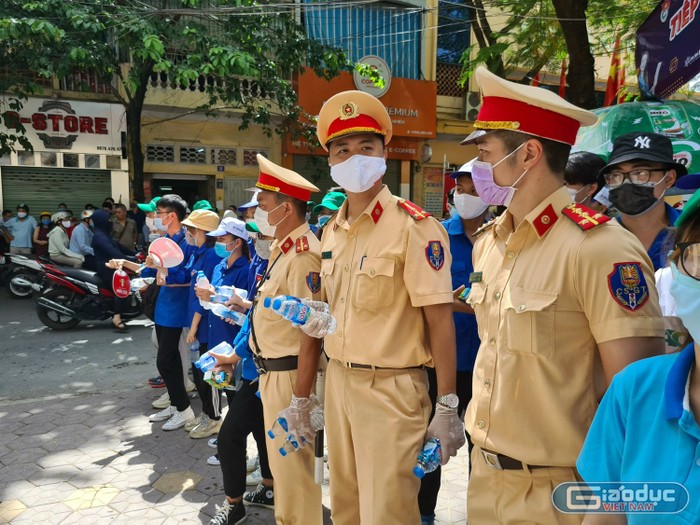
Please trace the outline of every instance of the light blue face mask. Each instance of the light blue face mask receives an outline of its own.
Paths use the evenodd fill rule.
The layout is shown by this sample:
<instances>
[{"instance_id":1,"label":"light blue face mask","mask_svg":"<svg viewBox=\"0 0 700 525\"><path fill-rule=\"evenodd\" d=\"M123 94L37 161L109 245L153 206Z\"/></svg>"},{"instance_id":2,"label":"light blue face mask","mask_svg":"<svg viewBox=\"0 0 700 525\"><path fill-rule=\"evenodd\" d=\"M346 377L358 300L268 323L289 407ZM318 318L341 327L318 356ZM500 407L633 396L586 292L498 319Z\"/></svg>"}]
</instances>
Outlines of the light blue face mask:
<instances>
[{"instance_id":1,"label":"light blue face mask","mask_svg":"<svg viewBox=\"0 0 700 525\"><path fill-rule=\"evenodd\" d=\"M700 281L697 280L679 271L676 263L671 263L671 267L673 279L670 289L670 293L676 303L676 314L681 320L688 331L695 341L700 341Z\"/></svg>"},{"instance_id":2,"label":"light blue face mask","mask_svg":"<svg viewBox=\"0 0 700 525\"><path fill-rule=\"evenodd\" d=\"M233 250L227 250L227 247L229 243L217 242L215 245L215 252L219 257L223 258L227 258L232 254Z\"/></svg>"},{"instance_id":3,"label":"light blue face mask","mask_svg":"<svg viewBox=\"0 0 700 525\"><path fill-rule=\"evenodd\" d=\"M321 228L323 228L330 219L332 217L327 215L325 216L319 216L318 219L318 226Z\"/></svg>"},{"instance_id":4,"label":"light blue face mask","mask_svg":"<svg viewBox=\"0 0 700 525\"><path fill-rule=\"evenodd\" d=\"M164 225L162 219L158 217L157 216L154 220L154 226L159 230L163 231L167 231L168 227L169 226Z\"/></svg>"}]
</instances>

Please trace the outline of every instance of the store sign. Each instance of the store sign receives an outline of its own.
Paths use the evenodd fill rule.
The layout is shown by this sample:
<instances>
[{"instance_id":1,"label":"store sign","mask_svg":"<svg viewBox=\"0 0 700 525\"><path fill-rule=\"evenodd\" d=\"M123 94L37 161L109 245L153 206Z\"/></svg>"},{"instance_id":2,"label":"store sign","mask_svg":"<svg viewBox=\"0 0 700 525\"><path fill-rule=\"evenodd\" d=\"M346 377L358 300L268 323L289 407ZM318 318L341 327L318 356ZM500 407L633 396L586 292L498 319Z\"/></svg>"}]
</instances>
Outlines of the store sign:
<instances>
[{"instance_id":1,"label":"store sign","mask_svg":"<svg viewBox=\"0 0 700 525\"><path fill-rule=\"evenodd\" d=\"M359 60L358 63L368 66L379 73L382 77L384 81L384 87L377 87L370 78L363 76L356 70L353 74L353 79L355 87L359 90L380 98L387 93L391 85L391 71L386 61L375 55L367 55Z\"/></svg>"},{"instance_id":2,"label":"store sign","mask_svg":"<svg viewBox=\"0 0 700 525\"><path fill-rule=\"evenodd\" d=\"M67 152L95 154L104 153L122 153L121 132L126 131L124 106L115 104L35 98L28 98L19 112L8 110L5 114L9 127L16 128L13 122L24 126L26 136L36 150L47 150ZM0 131L6 129L0 123Z\"/></svg>"}]
</instances>

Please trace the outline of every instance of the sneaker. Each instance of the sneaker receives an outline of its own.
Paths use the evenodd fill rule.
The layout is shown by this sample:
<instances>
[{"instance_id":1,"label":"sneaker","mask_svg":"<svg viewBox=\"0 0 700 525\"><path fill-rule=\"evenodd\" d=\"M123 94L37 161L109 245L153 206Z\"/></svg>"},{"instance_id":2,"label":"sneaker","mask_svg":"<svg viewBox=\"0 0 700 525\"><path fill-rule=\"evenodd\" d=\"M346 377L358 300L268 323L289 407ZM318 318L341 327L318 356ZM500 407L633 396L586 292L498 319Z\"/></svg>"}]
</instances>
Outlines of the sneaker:
<instances>
[{"instance_id":1,"label":"sneaker","mask_svg":"<svg viewBox=\"0 0 700 525\"><path fill-rule=\"evenodd\" d=\"M174 416L177 411L174 406L169 406L164 409L156 413L149 416L149 422L159 422L167 420Z\"/></svg>"},{"instance_id":2,"label":"sneaker","mask_svg":"<svg viewBox=\"0 0 700 525\"><path fill-rule=\"evenodd\" d=\"M148 381L149 386L152 388L163 388L165 387L165 383L162 377L158 376L160 377L150 378Z\"/></svg>"},{"instance_id":3,"label":"sneaker","mask_svg":"<svg viewBox=\"0 0 700 525\"><path fill-rule=\"evenodd\" d=\"M208 446L212 448L217 449L218 447L218 438L212 438L208 440Z\"/></svg>"},{"instance_id":4,"label":"sneaker","mask_svg":"<svg viewBox=\"0 0 700 525\"><path fill-rule=\"evenodd\" d=\"M187 433L208 419L207 415L203 412L201 414L194 419L186 424L185 424L183 428Z\"/></svg>"},{"instance_id":5,"label":"sneaker","mask_svg":"<svg viewBox=\"0 0 700 525\"><path fill-rule=\"evenodd\" d=\"M262 469L258 468L246 476L246 485L251 486L256 486L262 483L262 477L261 470Z\"/></svg>"},{"instance_id":6,"label":"sneaker","mask_svg":"<svg viewBox=\"0 0 700 525\"><path fill-rule=\"evenodd\" d=\"M216 506L216 513L209 523L209 525L236 525L246 521L246 513L244 505L241 502L233 504L229 503L227 498L222 506Z\"/></svg>"},{"instance_id":7,"label":"sneaker","mask_svg":"<svg viewBox=\"0 0 700 525\"><path fill-rule=\"evenodd\" d=\"M162 409L166 408L171 405L170 404L170 399L169 395L166 391L165 393L155 400L152 403L153 408Z\"/></svg>"},{"instance_id":8,"label":"sneaker","mask_svg":"<svg viewBox=\"0 0 700 525\"><path fill-rule=\"evenodd\" d=\"M259 456L255 456L246 460L246 469L247 473L250 473L254 471L259 469Z\"/></svg>"},{"instance_id":9,"label":"sneaker","mask_svg":"<svg viewBox=\"0 0 700 525\"><path fill-rule=\"evenodd\" d=\"M207 464L213 466L218 466L220 465L220 461L218 455L219 454L217 454L210 456L207 460Z\"/></svg>"},{"instance_id":10,"label":"sneaker","mask_svg":"<svg viewBox=\"0 0 700 525\"><path fill-rule=\"evenodd\" d=\"M257 487L255 491L246 492L243 497L243 501L248 504L254 506L259 506L268 508L272 508L274 505L274 489L270 487L266 487L264 484L260 483Z\"/></svg>"},{"instance_id":11,"label":"sneaker","mask_svg":"<svg viewBox=\"0 0 700 525\"><path fill-rule=\"evenodd\" d=\"M185 385L186 392L192 392L196 390L196 386L194 382L193 382L188 378Z\"/></svg>"},{"instance_id":12,"label":"sneaker","mask_svg":"<svg viewBox=\"0 0 700 525\"><path fill-rule=\"evenodd\" d=\"M189 407L182 411L175 411L174 415L163 425L162 429L166 431L176 430L184 426L188 422L195 419L194 413L191 407Z\"/></svg>"},{"instance_id":13,"label":"sneaker","mask_svg":"<svg viewBox=\"0 0 700 525\"><path fill-rule=\"evenodd\" d=\"M199 439L208 437L214 434L217 434L221 426L222 420L217 420L211 419L205 415L207 421L203 421L189 432L189 436L194 439Z\"/></svg>"}]
</instances>

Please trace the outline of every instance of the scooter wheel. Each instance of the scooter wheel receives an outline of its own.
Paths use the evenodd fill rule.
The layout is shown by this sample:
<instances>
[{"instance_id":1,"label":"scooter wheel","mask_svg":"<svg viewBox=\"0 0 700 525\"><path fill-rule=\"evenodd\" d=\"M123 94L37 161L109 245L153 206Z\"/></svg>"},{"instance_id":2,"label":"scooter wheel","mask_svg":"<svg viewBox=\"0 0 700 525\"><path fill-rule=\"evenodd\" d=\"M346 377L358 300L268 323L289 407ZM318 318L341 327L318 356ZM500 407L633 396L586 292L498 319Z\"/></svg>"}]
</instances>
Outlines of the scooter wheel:
<instances>
[{"instance_id":1,"label":"scooter wheel","mask_svg":"<svg viewBox=\"0 0 700 525\"><path fill-rule=\"evenodd\" d=\"M25 286L20 286L13 284L12 280L18 277L30 282L34 282L36 275L24 273L20 271L11 274L8 279L7 287L10 297L17 299L26 299L32 297L34 291L31 287Z\"/></svg>"},{"instance_id":2,"label":"scooter wheel","mask_svg":"<svg viewBox=\"0 0 700 525\"><path fill-rule=\"evenodd\" d=\"M65 330L72 329L80 323L80 319L78 318L67 316L37 304L37 314L40 321L46 326L54 330ZM70 308L71 297L71 293L64 289L55 289L46 293L43 297Z\"/></svg>"}]
</instances>

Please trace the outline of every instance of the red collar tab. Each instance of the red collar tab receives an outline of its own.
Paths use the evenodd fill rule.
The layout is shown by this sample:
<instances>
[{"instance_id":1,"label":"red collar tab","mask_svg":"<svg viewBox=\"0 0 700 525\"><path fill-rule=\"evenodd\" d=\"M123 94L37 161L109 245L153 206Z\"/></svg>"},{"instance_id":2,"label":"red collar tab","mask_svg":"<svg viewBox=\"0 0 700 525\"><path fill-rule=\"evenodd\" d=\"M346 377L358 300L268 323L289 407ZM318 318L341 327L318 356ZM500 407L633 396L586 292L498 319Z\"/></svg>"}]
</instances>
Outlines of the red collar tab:
<instances>
[{"instance_id":1,"label":"red collar tab","mask_svg":"<svg viewBox=\"0 0 700 525\"><path fill-rule=\"evenodd\" d=\"M575 143L577 133L581 123L574 119L553 111L528 104L524 102L502 97L487 96L483 98L482 104L478 115L478 119L474 124L474 128L487 130L504 129L525 133L571 145Z\"/></svg>"},{"instance_id":2,"label":"red collar tab","mask_svg":"<svg viewBox=\"0 0 700 525\"><path fill-rule=\"evenodd\" d=\"M265 173L261 171L259 175L256 187L269 191L277 192L304 201L310 200L311 194L310 190L298 187L283 181L273 175Z\"/></svg>"},{"instance_id":3,"label":"red collar tab","mask_svg":"<svg viewBox=\"0 0 700 525\"><path fill-rule=\"evenodd\" d=\"M532 221L532 223L539 237L544 236L551 227L555 224L558 219L558 217L551 203Z\"/></svg>"},{"instance_id":4,"label":"red collar tab","mask_svg":"<svg viewBox=\"0 0 700 525\"><path fill-rule=\"evenodd\" d=\"M298 238L296 242L296 253L301 253L309 250L310 248L308 240L305 236Z\"/></svg>"},{"instance_id":5,"label":"red collar tab","mask_svg":"<svg viewBox=\"0 0 700 525\"><path fill-rule=\"evenodd\" d=\"M599 225L609 221L610 217L600 213L580 204L574 203L567 205L561 213L571 220L583 231L587 231Z\"/></svg>"},{"instance_id":6,"label":"red collar tab","mask_svg":"<svg viewBox=\"0 0 700 525\"><path fill-rule=\"evenodd\" d=\"M291 237L288 237L280 246L280 250L285 254L287 254L295 244Z\"/></svg>"},{"instance_id":7,"label":"red collar tab","mask_svg":"<svg viewBox=\"0 0 700 525\"><path fill-rule=\"evenodd\" d=\"M432 215L428 212L427 212L414 203L410 201L403 199L399 199L397 203L399 207L408 213L415 221L420 221Z\"/></svg>"},{"instance_id":8,"label":"red collar tab","mask_svg":"<svg viewBox=\"0 0 700 525\"><path fill-rule=\"evenodd\" d=\"M378 201L377 201L371 212L371 218L374 224L378 222L382 215L384 210L380 202Z\"/></svg>"}]
</instances>

